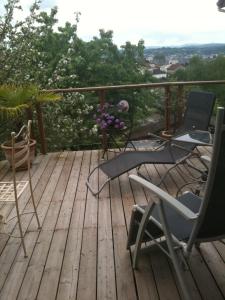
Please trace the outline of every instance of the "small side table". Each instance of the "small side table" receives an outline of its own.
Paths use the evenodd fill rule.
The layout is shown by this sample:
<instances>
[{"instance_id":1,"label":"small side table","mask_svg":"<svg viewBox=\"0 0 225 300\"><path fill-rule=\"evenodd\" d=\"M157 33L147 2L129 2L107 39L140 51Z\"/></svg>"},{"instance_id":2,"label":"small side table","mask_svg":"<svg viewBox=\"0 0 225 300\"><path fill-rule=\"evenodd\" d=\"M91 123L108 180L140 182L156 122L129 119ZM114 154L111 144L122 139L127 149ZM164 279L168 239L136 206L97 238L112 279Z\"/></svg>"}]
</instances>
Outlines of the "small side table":
<instances>
[{"instance_id":1,"label":"small side table","mask_svg":"<svg viewBox=\"0 0 225 300\"><path fill-rule=\"evenodd\" d=\"M171 140L173 141L189 143L196 144L200 146L212 146L213 141L213 137L211 133L207 131L195 130L191 131L190 131L175 137L172 137Z\"/></svg>"}]
</instances>

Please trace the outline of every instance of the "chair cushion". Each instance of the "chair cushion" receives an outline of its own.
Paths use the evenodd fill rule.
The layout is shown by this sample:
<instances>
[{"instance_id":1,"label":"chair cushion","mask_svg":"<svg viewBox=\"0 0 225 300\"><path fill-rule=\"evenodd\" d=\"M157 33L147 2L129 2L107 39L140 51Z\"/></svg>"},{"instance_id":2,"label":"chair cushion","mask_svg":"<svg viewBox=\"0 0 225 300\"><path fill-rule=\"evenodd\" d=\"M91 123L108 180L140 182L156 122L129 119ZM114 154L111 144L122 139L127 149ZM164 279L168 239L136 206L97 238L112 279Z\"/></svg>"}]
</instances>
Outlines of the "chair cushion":
<instances>
[{"instance_id":1,"label":"chair cushion","mask_svg":"<svg viewBox=\"0 0 225 300\"><path fill-rule=\"evenodd\" d=\"M186 219L179 214L172 208L167 204L164 204L164 207L166 216L171 233L175 236L180 240L186 240L189 238L193 228L193 221L186 220ZM195 213L198 213L200 208L201 202L203 200L196 195L190 192L188 192L179 197L178 200L179 201ZM158 213L158 209L159 208L155 207L152 215L157 221L161 223L161 221Z\"/></svg>"},{"instance_id":2,"label":"chair cushion","mask_svg":"<svg viewBox=\"0 0 225 300\"><path fill-rule=\"evenodd\" d=\"M185 219L169 206L165 204L164 205L165 212L171 233L179 240L187 240L190 236L193 226L193 222L188 221ZM142 240L142 242L146 242L152 240L148 234L149 232L154 238L158 238L164 235L164 234L161 230L156 223L162 223L158 214L158 209L156 205L153 210L152 217L147 224L145 230ZM128 242L128 246L135 244L138 231L139 227L143 214L140 210L134 210L132 213L131 222L129 232ZM179 201L194 212L197 213L199 210L201 203L201 199L193 193L187 192L177 199ZM144 206L140 206L144 211L147 205L142 205ZM158 222L154 222L153 218L154 219Z\"/></svg>"}]
</instances>

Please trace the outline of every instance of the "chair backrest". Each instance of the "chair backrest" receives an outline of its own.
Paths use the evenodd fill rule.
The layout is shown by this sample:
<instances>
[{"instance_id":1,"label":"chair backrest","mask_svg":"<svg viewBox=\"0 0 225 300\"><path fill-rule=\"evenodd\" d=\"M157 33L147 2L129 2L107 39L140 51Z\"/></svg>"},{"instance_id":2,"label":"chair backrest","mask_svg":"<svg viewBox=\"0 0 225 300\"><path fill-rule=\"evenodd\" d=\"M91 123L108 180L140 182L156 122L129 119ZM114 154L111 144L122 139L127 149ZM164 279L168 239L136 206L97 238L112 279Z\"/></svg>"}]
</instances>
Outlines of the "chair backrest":
<instances>
[{"instance_id":1,"label":"chair backrest","mask_svg":"<svg viewBox=\"0 0 225 300\"><path fill-rule=\"evenodd\" d=\"M215 94L209 92L201 91L191 91L188 96L185 114L184 115L184 121L183 123L182 130L186 131L191 130L208 130L210 120L213 108L215 101Z\"/></svg>"},{"instance_id":2,"label":"chair backrest","mask_svg":"<svg viewBox=\"0 0 225 300\"><path fill-rule=\"evenodd\" d=\"M205 195L203 199L197 223L193 230L192 237L201 240L215 240L225 235L225 117L224 108L218 108L216 123L215 135L213 149L212 157L210 167L209 174L206 186Z\"/></svg>"}]
</instances>

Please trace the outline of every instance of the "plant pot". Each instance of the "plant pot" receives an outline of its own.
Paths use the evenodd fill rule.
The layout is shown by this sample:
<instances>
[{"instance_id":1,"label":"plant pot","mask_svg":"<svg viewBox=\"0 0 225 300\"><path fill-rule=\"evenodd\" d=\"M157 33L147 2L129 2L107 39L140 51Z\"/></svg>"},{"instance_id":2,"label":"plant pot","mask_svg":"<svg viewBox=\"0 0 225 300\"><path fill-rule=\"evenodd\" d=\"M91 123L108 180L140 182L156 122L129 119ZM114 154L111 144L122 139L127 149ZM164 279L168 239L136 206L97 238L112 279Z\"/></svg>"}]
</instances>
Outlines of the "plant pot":
<instances>
[{"instance_id":1,"label":"plant pot","mask_svg":"<svg viewBox=\"0 0 225 300\"><path fill-rule=\"evenodd\" d=\"M173 134L171 131L163 130L165 131L161 131L161 135L163 138L170 139L172 138Z\"/></svg>"},{"instance_id":2,"label":"plant pot","mask_svg":"<svg viewBox=\"0 0 225 300\"><path fill-rule=\"evenodd\" d=\"M12 166L12 152L11 141L5 141L1 146L2 149L4 153L6 158L8 161L10 165L10 169ZM32 139L30 139L30 163L32 166L32 161L34 160L35 154L36 140ZM27 162L26 162L18 168L15 170L27 170ZM24 145L20 145L22 146L17 146L15 149L15 153L19 152L20 150L24 148ZM16 163L18 159L16 157L15 159L15 163Z\"/></svg>"}]
</instances>

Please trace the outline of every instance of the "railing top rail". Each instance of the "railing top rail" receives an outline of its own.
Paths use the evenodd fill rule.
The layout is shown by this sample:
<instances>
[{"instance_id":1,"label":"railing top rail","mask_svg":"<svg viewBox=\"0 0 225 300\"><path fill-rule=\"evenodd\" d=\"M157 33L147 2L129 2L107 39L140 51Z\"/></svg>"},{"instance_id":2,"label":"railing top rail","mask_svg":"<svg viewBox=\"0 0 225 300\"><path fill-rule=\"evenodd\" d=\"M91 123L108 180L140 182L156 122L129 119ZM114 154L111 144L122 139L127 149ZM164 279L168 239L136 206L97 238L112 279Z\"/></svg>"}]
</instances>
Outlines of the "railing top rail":
<instances>
[{"instance_id":1,"label":"railing top rail","mask_svg":"<svg viewBox=\"0 0 225 300\"><path fill-rule=\"evenodd\" d=\"M47 91L50 92L61 93L66 92L93 92L110 90L127 89L148 88L158 88L174 86L184 86L199 85L220 84L225 84L225 80L216 80L210 81L212 80L208 81L193 81L173 82L153 83L133 84L105 86L89 87L74 88L60 89L51 89Z\"/></svg>"}]
</instances>

